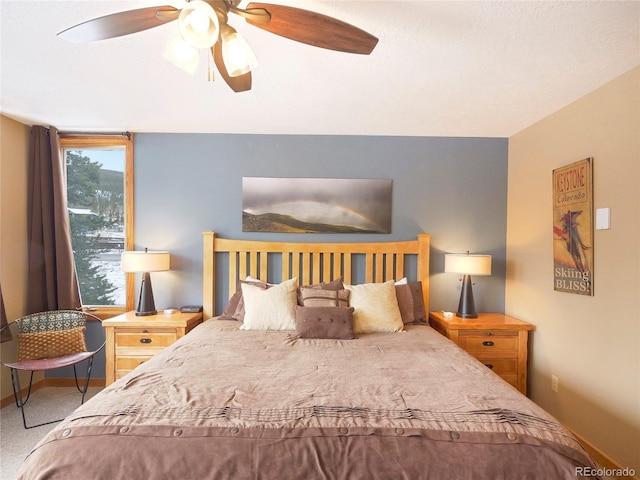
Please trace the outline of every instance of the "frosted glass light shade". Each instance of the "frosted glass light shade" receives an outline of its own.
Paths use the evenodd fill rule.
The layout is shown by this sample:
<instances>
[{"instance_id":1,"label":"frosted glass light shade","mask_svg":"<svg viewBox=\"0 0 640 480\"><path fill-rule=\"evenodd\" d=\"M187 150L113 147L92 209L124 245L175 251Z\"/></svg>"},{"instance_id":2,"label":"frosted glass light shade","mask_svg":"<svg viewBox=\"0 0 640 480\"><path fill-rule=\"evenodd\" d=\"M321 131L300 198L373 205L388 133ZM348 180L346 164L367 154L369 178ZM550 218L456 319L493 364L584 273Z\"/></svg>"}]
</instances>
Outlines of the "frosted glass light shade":
<instances>
[{"instance_id":1,"label":"frosted glass light shade","mask_svg":"<svg viewBox=\"0 0 640 480\"><path fill-rule=\"evenodd\" d=\"M234 77L242 75L257 68L258 63L254 53L246 41L231 27L224 25L222 32L222 52L223 60L229 76Z\"/></svg>"},{"instance_id":2,"label":"frosted glass light shade","mask_svg":"<svg viewBox=\"0 0 640 480\"><path fill-rule=\"evenodd\" d=\"M164 58L168 60L176 66L189 73L194 74L197 68L199 61L199 51L183 40L180 34L176 34L168 43L165 47L162 54Z\"/></svg>"},{"instance_id":3,"label":"frosted glass light shade","mask_svg":"<svg viewBox=\"0 0 640 480\"><path fill-rule=\"evenodd\" d=\"M209 48L217 42L219 34L219 21L215 11L210 5L201 0L192 0L181 10L178 21L179 32L184 40L192 46L199 49L204 48Z\"/></svg>"},{"instance_id":4,"label":"frosted glass light shade","mask_svg":"<svg viewBox=\"0 0 640 480\"><path fill-rule=\"evenodd\" d=\"M445 254L445 267L444 271L448 273L456 273L466 275L491 275L491 255L450 254Z\"/></svg>"},{"instance_id":5,"label":"frosted glass light shade","mask_svg":"<svg viewBox=\"0 0 640 480\"><path fill-rule=\"evenodd\" d=\"M122 271L131 273L140 272L145 272L166 271L170 269L170 253L167 251L127 251L122 253L121 258L121 263Z\"/></svg>"}]
</instances>

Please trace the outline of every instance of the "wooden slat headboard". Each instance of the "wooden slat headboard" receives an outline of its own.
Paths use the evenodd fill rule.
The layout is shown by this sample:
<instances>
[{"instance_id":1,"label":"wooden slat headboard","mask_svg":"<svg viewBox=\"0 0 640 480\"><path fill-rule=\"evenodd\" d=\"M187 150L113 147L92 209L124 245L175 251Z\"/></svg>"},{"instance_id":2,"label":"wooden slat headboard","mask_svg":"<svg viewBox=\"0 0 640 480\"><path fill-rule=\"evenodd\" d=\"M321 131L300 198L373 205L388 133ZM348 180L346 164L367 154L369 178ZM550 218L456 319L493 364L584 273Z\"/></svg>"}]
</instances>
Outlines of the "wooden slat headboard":
<instances>
[{"instance_id":1,"label":"wooden slat headboard","mask_svg":"<svg viewBox=\"0 0 640 480\"><path fill-rule=\"evenodd\" d=\"M269 277L270 256L277 255L279 260L282 274L280 281L296 277L300 285L330 281L341 276L348 285L352 282L354 256L364 256L365 261L364 272L365 282L382 282L393 279L397 280L405 276L406 256L416 256L417 268L415 280L421 280L425 305L428 312L429 298L429 272L430 234L419 234L416 240L406 241L349 243L315 243L238 240L219 238L213 231L204 232L203 273L203 313L206 320L215 314L216 266L216 253L228 254L229 266L228 278L229 298L235 293L237 282L249 275L266 282Z\"/></svg>"}]
</instances>

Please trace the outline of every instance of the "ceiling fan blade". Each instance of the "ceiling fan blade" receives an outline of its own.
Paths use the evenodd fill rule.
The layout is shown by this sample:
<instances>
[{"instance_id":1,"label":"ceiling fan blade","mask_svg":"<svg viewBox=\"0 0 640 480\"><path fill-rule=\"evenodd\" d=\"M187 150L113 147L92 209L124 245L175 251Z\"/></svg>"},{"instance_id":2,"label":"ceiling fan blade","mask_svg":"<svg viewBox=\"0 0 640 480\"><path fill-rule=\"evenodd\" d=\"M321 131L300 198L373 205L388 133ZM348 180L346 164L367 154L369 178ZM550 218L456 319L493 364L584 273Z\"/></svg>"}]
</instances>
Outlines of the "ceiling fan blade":
<instances>
[{"instance_id":1,"label":"ceiling fan blade","mask_svg":"<svg viewBox=\"0 0 640 480\"><path fill-rule=\"evenodd\" d=\"M262 9L240 9L232 5L229 5L229 11L245 18L246 19L251 19L253 22L262 24L270 22L270 15L266 10Z\"/></svg>"},{"instance_id":2,"label":"ceiling fan blade","mask_svg":"<svg viewBox=\"0 0 640 480\"><path fill-rule=\"evenodd\" d=\"M252 82L252 78L251 71L239 76L233 77L229 75L223 60L222 49L222 43L219 39L214 46L211 47L211 51L213 56L214 62L221 76L233 91L237 93L251 90Z\"/></svg>"},{"instance_id":3,"label":"ceiling fan blade","mask_svg":"<svg viewBox=\"0 0 640 480\"><path fill-rule=\"evenodd\" d=\"M248 23L275 34L300 42L318 47L350 53L363 54L370 54L375 47L378 41L376 37L352 25L334 18L314 12L287 6L259 3L251 3L247 6L247 10L256 9L265 9L271 16L269 23L258 23L249 18L245 19Z\"/></svg>"},{"instance_id":4,"label":"ceiling fan blade","mask_svg":"<svg viewBox=\"0 0 640 480\"><path fill-rule=\"evenodd\" d=\"M157 6L121 12L100 17L90 20L69 28L59 33L58 36L70 41L80 43L106 39L143 31L177 19L181 11L171 6Z\"/></svg>"}]
</instances>

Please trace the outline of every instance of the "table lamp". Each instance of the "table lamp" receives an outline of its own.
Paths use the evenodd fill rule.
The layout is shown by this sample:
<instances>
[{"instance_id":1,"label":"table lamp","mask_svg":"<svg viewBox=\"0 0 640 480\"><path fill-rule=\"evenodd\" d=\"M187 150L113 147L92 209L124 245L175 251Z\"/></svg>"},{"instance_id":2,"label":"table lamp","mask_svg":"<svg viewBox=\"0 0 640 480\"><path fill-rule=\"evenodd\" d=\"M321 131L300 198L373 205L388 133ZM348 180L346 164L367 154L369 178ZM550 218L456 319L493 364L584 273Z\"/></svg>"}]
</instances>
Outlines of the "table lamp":
<instances>
[{"instance_id":1,"label":"table lamp","mask_svg":"<svg viewBox=\"0 0 640 480\"><path fill-rule=\"evenodd\" d=\"M141 316L147 316L157 314L154 301L150 276L150 272L169 270L170 262L170 255L168 251L149 251L145 248L144 252L136 251L127 251L122 253L121 258L122 271L129 273L143 273L142 281L137 309L134 315Z\"/></svg>"},{"instance_id":2,"label":"table lamp","mask_svg":"<svg viewBox=\"0 0 640 480\"><path fill-rule=\"evenodd\" d=\"M458 309L456 315L461 318L477 318L472 288L471 275L491 275L491 255L471 255L467 252L466 254L445 254L445 272L450 273L463 274L463 281L460 299Z\"/></svg>"}]
</instances>

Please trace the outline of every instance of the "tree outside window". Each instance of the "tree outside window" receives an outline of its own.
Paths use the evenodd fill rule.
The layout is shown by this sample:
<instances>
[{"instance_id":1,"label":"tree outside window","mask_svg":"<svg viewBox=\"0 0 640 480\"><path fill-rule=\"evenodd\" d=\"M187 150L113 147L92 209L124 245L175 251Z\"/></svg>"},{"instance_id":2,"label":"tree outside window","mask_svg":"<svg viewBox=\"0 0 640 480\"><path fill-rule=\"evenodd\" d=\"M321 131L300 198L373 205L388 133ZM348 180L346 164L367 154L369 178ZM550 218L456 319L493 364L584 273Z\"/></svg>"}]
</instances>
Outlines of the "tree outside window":
<instances>
[{"instance_id":1,"label":"tree outside window","mask_svg":"<svg viewBox=\"0 0 640 480\"><path fill-rule=\"evenodd\" d=\"M132 289L127 284L127 276L121 270L120 256L123 251L133 246L130 212L127 202L132 201L131 178L132 154L127 151L129 140L124 137L107 140L102 137L79 137L74 141L70 138L61 138L67 174L67 199L70 221L73 252L83 307L101 307L116 306L129 308L133 304ZM95 138L97 144L93 145L90 140Z\"/></svg>"}]
</instances>

